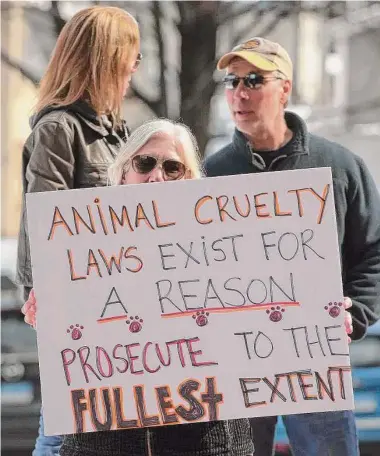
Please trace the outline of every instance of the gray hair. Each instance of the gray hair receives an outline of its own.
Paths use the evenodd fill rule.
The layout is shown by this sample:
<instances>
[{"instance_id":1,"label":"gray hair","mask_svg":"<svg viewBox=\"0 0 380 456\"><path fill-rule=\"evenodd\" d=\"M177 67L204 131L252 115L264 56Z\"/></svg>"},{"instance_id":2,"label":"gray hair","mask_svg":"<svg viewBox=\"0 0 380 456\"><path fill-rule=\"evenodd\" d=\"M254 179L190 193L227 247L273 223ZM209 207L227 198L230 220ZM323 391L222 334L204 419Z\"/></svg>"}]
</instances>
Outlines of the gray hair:
<instances>
[{"instance_id":1,"label":"gray hair","mask_svg":"<svg viewBox=\"0 0 380 456\"><path fill-rule=\"evenodd\" d=\"M184 162L189 174L189 178L201 178L201 170L198 146L195 138L188 127L183 124L166 119L157 119L148 121L133 131L122 150L119 153L115 161L108 170L109 178L111 185L119 185L122 181L123 173L129 166L131 160L146 143L154 136L165 134L171 136L175 140L177 152Z\"/></svg>"}]
</instances>

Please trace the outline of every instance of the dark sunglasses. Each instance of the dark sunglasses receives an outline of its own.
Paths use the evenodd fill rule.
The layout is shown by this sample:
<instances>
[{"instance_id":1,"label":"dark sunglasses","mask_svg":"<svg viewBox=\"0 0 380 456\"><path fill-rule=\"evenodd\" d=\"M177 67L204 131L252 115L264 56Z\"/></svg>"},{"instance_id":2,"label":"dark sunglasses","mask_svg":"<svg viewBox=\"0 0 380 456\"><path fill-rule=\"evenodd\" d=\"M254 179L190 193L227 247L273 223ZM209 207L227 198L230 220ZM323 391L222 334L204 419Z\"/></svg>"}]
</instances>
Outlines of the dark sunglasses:
<instances>
[{"instance_id":1,"label":"dark sunglasses","mask_svg":"<svg viewBox=\"0 0 380 456\"><path fill-rule=\"evenodd\" d=\"M140 174L148 174L153 170L160 164L162 165L163 173L164 180L176 180L180 179L185 175L186 171L186 166L181 162L172 159L160 160L153 156L145 155L137 155L132 158L132 167L134 171Z\"/></svg>"},{"instance_id":2,"label":"dark sunglasses","mask_svg":"<svg viewBox=\"0 0 380 456\"><path fill-rule=\"evenodd\" d=\"M245 87L249 89L257 89L266 82L272 80L283 79L279 77L264 77L262 74L251 73L243 77L239 77L231 74L225 76L223 80L226 89L236 89L241 81L242 80Z\"/></svg>"},{"instance_id":3,"label":"dark sunglasses","mask_svg":"<svg viewBox=\"0 0 380 456\"><path fill-rule=\"evenodd\" d=\"M138 53L136 60L134 64L134 69L137 69L141 62L143 57L142 53Z\"/></svg>"}]
</instances>

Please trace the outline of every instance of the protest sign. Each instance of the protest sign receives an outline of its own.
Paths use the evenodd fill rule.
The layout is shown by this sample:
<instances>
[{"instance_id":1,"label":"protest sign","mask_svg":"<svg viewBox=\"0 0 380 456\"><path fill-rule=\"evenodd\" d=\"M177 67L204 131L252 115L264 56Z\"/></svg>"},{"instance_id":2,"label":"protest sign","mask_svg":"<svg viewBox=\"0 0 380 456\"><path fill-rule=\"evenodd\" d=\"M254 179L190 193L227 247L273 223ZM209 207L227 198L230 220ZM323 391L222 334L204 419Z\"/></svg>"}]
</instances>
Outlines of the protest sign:
<instances>
[{"instance_id":1,"label":"protest sign","mask_svg":"<svg viewBox=\"0 0 380 456\"><path fill-rule=\"evenodd\" d=\"M328 168L184 181L28 194L27 203L34 283L38 304L38 341L46 435L61 434L261 416L353 409L353 399L347 340L345 332L342 288L331 173Z\"/></svg>"}]
</instances>

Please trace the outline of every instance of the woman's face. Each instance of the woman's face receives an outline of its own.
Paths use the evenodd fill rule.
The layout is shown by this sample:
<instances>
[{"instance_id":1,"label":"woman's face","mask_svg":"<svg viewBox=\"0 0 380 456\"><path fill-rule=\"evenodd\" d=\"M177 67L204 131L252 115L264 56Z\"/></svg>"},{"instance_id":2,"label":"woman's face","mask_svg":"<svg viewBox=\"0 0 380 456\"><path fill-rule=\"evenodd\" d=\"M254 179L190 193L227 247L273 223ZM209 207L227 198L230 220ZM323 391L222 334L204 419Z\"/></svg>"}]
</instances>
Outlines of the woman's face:
<instances>
[{"instance_id":1,"label":"woman's face","mask_svg":"<svg viewBox=\"0 0 380 456\"><path fill-rule=\"evenodd\" d=\"M134 57L128 66L128 69L123 82L122 91L122 96L125 97L129 88L132 76L132 75L138 68L142 58L142 54L140 53L136 53Z\"/></svg>"},{"instance_id":2,"label":"woman's face","mask_svg":"<svg viewBox=\"0 0 380 456\"><path fill-rule=\"evenodd\" d=\"M134 184L154 182L161 182L169 180L181 180L186 178L187 171L182 159L177 152L175 140L171 136L162 134L162 135L152 137L133 157L129 165L128 169L124 171L122 178L121 184ZM154 163L156 164L149 172L144 172L151 168Z\"/></svg>"}]
</instances>

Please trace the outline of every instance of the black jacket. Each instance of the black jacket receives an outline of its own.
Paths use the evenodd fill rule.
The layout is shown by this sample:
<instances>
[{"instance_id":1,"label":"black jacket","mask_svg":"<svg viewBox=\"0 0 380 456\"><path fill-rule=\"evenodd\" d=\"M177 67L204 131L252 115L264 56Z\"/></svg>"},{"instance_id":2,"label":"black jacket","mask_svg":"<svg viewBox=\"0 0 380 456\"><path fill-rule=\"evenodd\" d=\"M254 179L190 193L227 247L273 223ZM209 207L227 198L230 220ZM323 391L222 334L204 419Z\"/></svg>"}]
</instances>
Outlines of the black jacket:
<instances>
[{"instance_id":1,"label":"black jacket","mask_svg":"<svg viewBox=\"0 0 380 456\"><path fill-rule=\"evenodd\" d=\"M356 339L363 337L368 326L380 319L380 197L374 181L362 159L340 145L308 132L305 122L294 113L286 112L285 117L288 126L294 133L291 150L287 150L287 155L279 154L267 168L260 157L252 151L247 139L240 131L235 130L232 142L218 152L207 158L204 165L207 176L219 176L323 167L331 167L332 171L340 253L342 269L344 295L350 297L353 302L352 314L354 330L351 338Z\"/></svg>"},{"instance_id":2,"label":"black jacket","mask_svg":"<svg viewBox=\"0 0 380 456\"><path fill-rule=\"evenodd\" d=\"M65 436L63 445L60 451L60 456L250 456L254 453L249 421L245 418L240 420L218 421L191 424L171 425L156 427L78 434Z\"/></svg>"},{"instance_id":3,"label":"black jacket","mask_svg":"<svg viewBox=\"0 0 380 456\"><path fill-rule=\"evenodd\" d=\"M113 128L113 124L106 116L98 117L94 111L85 103L79 101L72 105L62 108L46 108L31 119L32 132L27 139L23 149L22 164L23 194L23 203L18 243L17 274L16 280L22 285L29 287L33 286L26 214L25 193L103 186L107 184L108 168L115 158L120 148L124 143L129 132L123 123L121 128Z\"/></svg>"}]
</instances>

